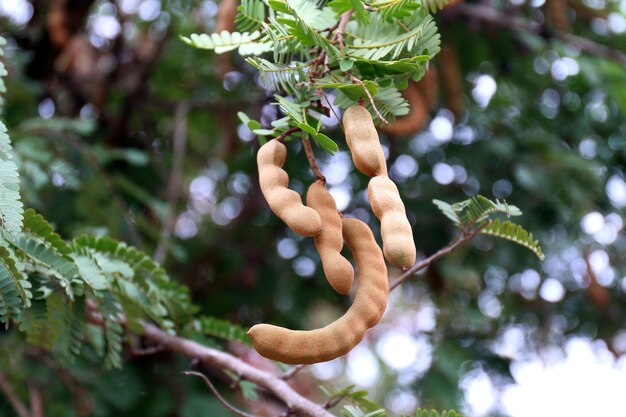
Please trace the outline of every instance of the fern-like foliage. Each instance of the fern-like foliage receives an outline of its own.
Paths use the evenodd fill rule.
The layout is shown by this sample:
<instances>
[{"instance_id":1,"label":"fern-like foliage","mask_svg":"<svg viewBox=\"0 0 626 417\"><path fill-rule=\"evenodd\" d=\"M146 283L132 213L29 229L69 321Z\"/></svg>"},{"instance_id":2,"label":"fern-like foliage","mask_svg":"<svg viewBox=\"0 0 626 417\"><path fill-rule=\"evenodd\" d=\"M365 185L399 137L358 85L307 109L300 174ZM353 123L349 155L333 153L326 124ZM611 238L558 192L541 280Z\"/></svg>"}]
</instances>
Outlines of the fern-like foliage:
<instances>
[{"instance_id":1,"label":"fern-like foliage","mask_svg":"<svg viewBox=\"0 0 626 417\"><path fill-rule=\"evenodd\" d=\"M16 164L13 160L13 153L9 136L5 126L0 120L0 199L2 203L0 206L0 227L4 230L15 233L20 231L22 226L23 205L20 200L19 187L19 178Z\"/></svg>"},{"instance_id":2,"label":"fern-like foliage","mask_svg":"<svg viewBox=\"0 0 626 417\"><path fill-rule=\"evenodd\" d=\"M380 15L371 17L368 25L354 26L353 32L349 32L353 41L347 45L347 56L361 57L372 60L378 60L382 59L393 60L403 56L422 55L434 56L440 49L440 37L433 19L428 13L418 11L412 15L410 20L406 22L406 26L388 22ZM353 28L349 25L348 30ZM406 28L411 28L407 32Z\"/></svg>"},{"instance_id":3,"label":"fern-like foliage","mask_svg":"<svg viewBox=\"0 0 626 417\"><path fill-rule=\"evenodd\" d=\"M237 28L240 32L253 32L259 30L265 21L267 14L267 8L265 3L261 0L242 0L237 9L238 12L235 21Z\"/></svg>"},{"instance_id":4,"label":"fern-like foliage","mask_svg":"<svg viewBox=\"0 0 626 417\"><path fill-rule=\"evenodd\" d=\"M493 201L481 195L478 195L469 199L452 204L447 203L440 200L433 200L433 202L443 214L447 217L458 227L465 232L469 231L473 228L478 228L481 233L498 237L515 242L531 250L541 260L545 259L538 240L534 239L533 235L525 230L522 226L514 223L509 220L503 222L498 218L494 218L494 215L504 215L508 218L522 215L521 210L517 207L498 200Z\"/></svg>"},{"instance_id":5,"label":"fern-like foliage","mask_svg":"<svg viewBox=\"0 0 626 417\"><path fill-rule=\"evenodd\" d=\"M320 126L309 119L314 111L312 103L319 102L319 89L337 89L335 104L345 109L364 98L373 115L378 114L389 121L408 113L408 104L399 91L407 87L407 79L419 80L425 72L427 63L440 49L440 39L434 20L425 7L430 3L434 4L442 0L380 0L369 2L358 0L243 0L239 6L236 21L241 32L213 34L193 35L181 38L190 45L219 53L236 50L241 55L258 55L269 51L273 51L273 60L260 57L250 57L246 61L258 70L264 87L275 91L282 90L297 104L303 104L303 112L287 112L288 123L285 129L298 128L310 135L322 148L331 153L339 148L332 140L320 132ZM276 129L264 129L256 125L252 132L260 136L269 136L281 132ZM282 109L283 103L277 100Z\"/></svg>"},{"instance_id":6,"label":"fern-like foliage","mask_svg":"<svg viewBox=\"0 0 626 417\"><path fill-rule=\"evenodd\" d=\"M205 49L212 50L219 54L235 50L242 56L253 55L259 55L272 50L272 44L265 41L260 32L256 31L251 33L245 32L244 33L223 31L219 34L215 33L211 35L205 34L192 34L188 37L180 37L184 42L199 49Z\"/></svg>"},{"instance_id":7,"label":"fern-like foliage","mask_svg":"<svg viewBox=\"0 0 626 417\"><path fill-rule=\"evenodd\" d=\"M191 334L195 335L200 334L218 338L251 346L251 340L247 335L247 329L225 320L218 319L213 317L199 317L188 324L184 330L186 334Z\"/></svg>"},{"instance_id":8,"label":"fern-like foliage","mask_svg":"<svg viewBox=\"0 0 626 417\"><path fill-rule=\"evenodd\" d=\"M533 235L527 231L521 226L510 221L500 221L500 219L495 219L494 221L481 230L481 233L494 236L514 242L527 248L533 252L541 261L545 258L538 240L535 240Z\"/></svg>"},{"instance_id":9,"label":"fern-like foliage","mask_svg":"<svg viewBox=\"0 0 626 417\"><path fill-rule=\"evenodd\" d=\"M4 99L3 97L6 92L6 86L4 81L4 77L8 74L3 62L0 59L0 112L2 111L4 103ZM6 40L0 36L0 58L4 57L4 47L6 44Z\"/></svg>"},{"instance_id":10,"label":"fern-like foliage","mask_svg":"<svg viewBox=\"0 0 626 417\"><path fill-rule=\"evenodd\" d=\"M431 410L419 409L413 414L402 414L402 417L459 417L463 417L463 415L453 410L447 410L441 411Z\"/></svg>"}]
</instances>

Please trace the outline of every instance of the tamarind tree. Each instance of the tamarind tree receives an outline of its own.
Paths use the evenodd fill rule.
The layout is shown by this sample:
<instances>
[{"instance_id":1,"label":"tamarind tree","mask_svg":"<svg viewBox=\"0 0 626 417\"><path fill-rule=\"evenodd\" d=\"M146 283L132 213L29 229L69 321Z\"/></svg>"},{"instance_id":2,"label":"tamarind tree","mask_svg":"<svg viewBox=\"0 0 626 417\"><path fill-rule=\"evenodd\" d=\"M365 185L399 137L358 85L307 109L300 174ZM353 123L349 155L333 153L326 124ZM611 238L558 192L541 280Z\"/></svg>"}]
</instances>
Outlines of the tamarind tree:
<instances>
[{"instance_id":1,"label":"tamarind tree","mask_svg":"<svg viewBox=\"0 0 626 417\"><path fill-rule=\"evenodd\" d=\"M577 334L604 341L615 355L623 353L623 283L618 277L626 188L621 167L626 107L624 40L620 23L626 19L613 2L601 10L575 1L549 1L546 5L478 4L437 0L397 0L87 1L55 0L45 4L21 0L0 11L0 320L4 328L0 338L0 413L22 417L114 415L179 416L259 415L432 416L515 415L504 402L481 413L460 395L477 372L504 386L515 381L508 365L520 358L501 347L508 334L521 333L527 353L556 345Z\"/></svg>"}]
</instances>

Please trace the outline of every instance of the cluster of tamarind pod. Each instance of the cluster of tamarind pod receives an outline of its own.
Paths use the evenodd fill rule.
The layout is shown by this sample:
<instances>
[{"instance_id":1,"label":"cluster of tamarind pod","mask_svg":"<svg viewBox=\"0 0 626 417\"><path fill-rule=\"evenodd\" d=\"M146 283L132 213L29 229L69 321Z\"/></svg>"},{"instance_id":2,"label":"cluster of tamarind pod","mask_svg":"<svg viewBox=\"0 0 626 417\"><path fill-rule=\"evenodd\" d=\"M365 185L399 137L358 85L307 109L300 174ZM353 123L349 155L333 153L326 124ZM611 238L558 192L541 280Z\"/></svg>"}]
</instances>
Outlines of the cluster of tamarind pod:
<instances>
[{"instance_id":1,"label":"cluster of tamarind pod","mask_svg":"<svg viewBox=\"0 0 626 417\"><path fill-rule=\"evenodd\" d=\"M415 264L416 252L412 231L397 187L387 175L386 161L371 114L362 105L354 105L345 110L343 121L347 144L356 168L371 179L368 185L368 197L374 214L380 220L383 251L379 247L369 226L356 218L344 218L337 209L334 199L327 189L324 180L318 179L308 188L305 206L299 194L288 188L289 176L283 168L287 155L287 147L279 140L270 140L259 149L257 156L260 188L271 210L295 232L306 237L313 237L327 280L336 291L345 295L351 289L355 273L351 263L340 254L345 241L355 260L357 273L357 287L353 303L346 313L334 322L322 328L308 331L293 330L268 324L256 324L248 332L255 349L264 357L290 364L308 364L331 360L347 353L362 340L367 330L379 322L385 310L389 291L388 274L385 259L394 266L405 269Z\"/></svg>"}]
</instances>

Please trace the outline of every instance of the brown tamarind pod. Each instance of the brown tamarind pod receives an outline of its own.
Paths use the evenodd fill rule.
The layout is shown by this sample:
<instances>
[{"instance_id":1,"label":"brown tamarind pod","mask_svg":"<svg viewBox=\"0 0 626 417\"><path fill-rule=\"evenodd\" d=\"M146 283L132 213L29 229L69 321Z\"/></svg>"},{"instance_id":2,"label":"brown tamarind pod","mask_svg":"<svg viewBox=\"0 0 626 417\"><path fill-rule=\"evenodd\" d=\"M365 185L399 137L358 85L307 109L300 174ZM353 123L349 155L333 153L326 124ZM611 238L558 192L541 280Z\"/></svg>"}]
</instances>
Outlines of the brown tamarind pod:
<instances>
[{"instance_id":1,"label":"brown tamarind pod","mask_svg":"<svg viewBox=\"0 0 626 417\"><path fill-rule=\"evenodd\" d=\"M381 222L381 233L383 244L383 251L386 259L393 265L404 270L410 267L415 263L416 257L416 249L410 224L407 218L404 205L400 197L398 189L392 180L385 176L378 176L371 179L368 185L368 197L373 211L375 215Z\"/></svg>"},{"instance_id":2,"label":"brown tamarind pod","mask_svg":"<svg viewBox=\"0 0 626 417\"><path fill-rule=\"evenodd\" d=\"M444 46L441 50L440 54L439 67L442 85L445 87L445 99L446 107L458 118L463 114L465 106L464 102L463 85L463 80L456 52L451 46Z\"/></svg>"},{"instance_id":3,"label":"brown tamarind pod","mask_svg":"<svg viewBox=\"0 0 626 417\"><path fill-rule=\"evenodd\" d=\"M348 293L352 285L354 277L354 271L350 262L344 257L340 253L343 247L343 238L341 233L342 227L342 220L337 209L335 201L322 180L318 180L309 187L306 198L306 202L307 206L313 208L320 216L322 223L322 230L320 234L314 238L315 245L320 256L325 276L334 290L344 295Z\"/></svg>"},{"instance_id":4,"label":"brown tamarind pod","mask_svg":"<svg viewBox=\"0 0 626 417\"><path fill-rule=\"evenodd\" d=\"M216 18L215 33L220 33L223 31L233 32L236 28L235 24L235 20L237 13L238 0L220 0ZM216 62L216 69L218 74L221 79L224 79L225 74L232 70L231 59L231 54L219 54L215 56Z\"/></svg>"},{"instance_id":5,"label":"brown tamarind pod","mask_svg":"<svg viewBox=\"0 0 626 417\"><path fill-rule=\"evenodd\" d=\"M381 131L390 136L407 136L416 133L422 129L428 117L428 107L427 100L422 92L420 92L417 85L412 80L402 94L409 104L409 112L406 116L397 117L390 125L380 126Z\"/></svg>"},{"instance_id":6,"label":"brown tamarind pod","mask_svg":"<svg viewBox=\"0 0 626 417\"><path fill-rule=\"evenodd\" d=\"M320 234L322 227L321 218L315 210L302 204L301 195L288 188L289 178L287 172L282 169L287 156L287 150L285 145L277 140L270 140L260 148L257 154L257 160L261 190L272 211L280 218L295 232L303 236L312 237Z\"/></svg>"},{"instance_id":7,"label":"brown tamarind pod","mask_svg":"<svg viewBox=\"0 0 626 417\"><path fill-rule=\"evenodd\" d=\"M305 331L292 330L268 324L259 324L252 327L248 333L257 352L267 358L290 364L309 364L331 360L347 353L362 340L367 329L372 327L380 321L386 307L389 290L387 271L382 253L376 242L372 233L368 226L359 219L342 219L343 236L355 259L357 267L357 289L353 304L343 316L332 323L320 329Z\"/></svg>"},{"instance_id":8,"label":"brown tamarind pod","mask_svg":"<svg viewBox=\"0 0 626 417\"><path fill-rule=\"evenodd\" d=\"M387 168L385 158L375 126L371 115L365 107L360 105L354 105L347 108L343 116L343 122L347 144L351 152L354 164L359 171L368 176L387 175Z\"/></svg>"},{"instance_id":9,"label":"brown tamarind pod","mask_svg":"<svg viewBox=\"0 0 626 417\"><path fill-rule=\"evenodd\" d=\"M548 0L546 4L547 14L549 20L552 24L556 28L566 31L571 31L571 26L567 16L568 12L568 4L567 0Z\"/></svg>"}]
</instances>

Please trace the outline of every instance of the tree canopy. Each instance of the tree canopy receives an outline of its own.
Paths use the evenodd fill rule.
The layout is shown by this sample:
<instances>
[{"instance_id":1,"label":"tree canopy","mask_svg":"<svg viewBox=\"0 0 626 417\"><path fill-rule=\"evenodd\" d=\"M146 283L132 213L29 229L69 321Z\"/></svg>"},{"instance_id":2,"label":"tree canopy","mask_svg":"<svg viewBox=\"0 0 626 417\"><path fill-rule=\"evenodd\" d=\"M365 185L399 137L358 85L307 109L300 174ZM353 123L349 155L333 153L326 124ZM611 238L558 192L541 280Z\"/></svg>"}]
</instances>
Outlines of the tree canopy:
<instances>
[{"instance_id":1,"label":"tree canopy","mask_svg":"<svg viewBox=\"0 0 626 417\"><path fill-rule=\"evenodd\" d=\"M538 359L554 364L584 344L615 367L626 351L626 272L624 228L626 132L626 9L624 1L554 0L465 2L434 0L219 0L54 0L47 2L17 0L0 3L0 316L4 329L0 335L0 414L20 416L226 416L244 412L252 415L437 416L527 416L513 397L523 382L518 369ZM389 172L405 205L418 254L416 263L405 271L388 265L391 294L382 320L351 353L323 364L291 367L261 358L253 349L246 329L262 321L294 329L319 329L343 314L353 301L329 287L313 239L298 236L271 212L259 186L256 152L268 140L281 140L288 148L289 187L304 196L311 183L322 176L342 215L365 221L381 244L380 222L371 211L367 188L370 178L355 169L345 137L341 114L355 103L365 106L377 125Z\"/></svg>"}]
</instances>

